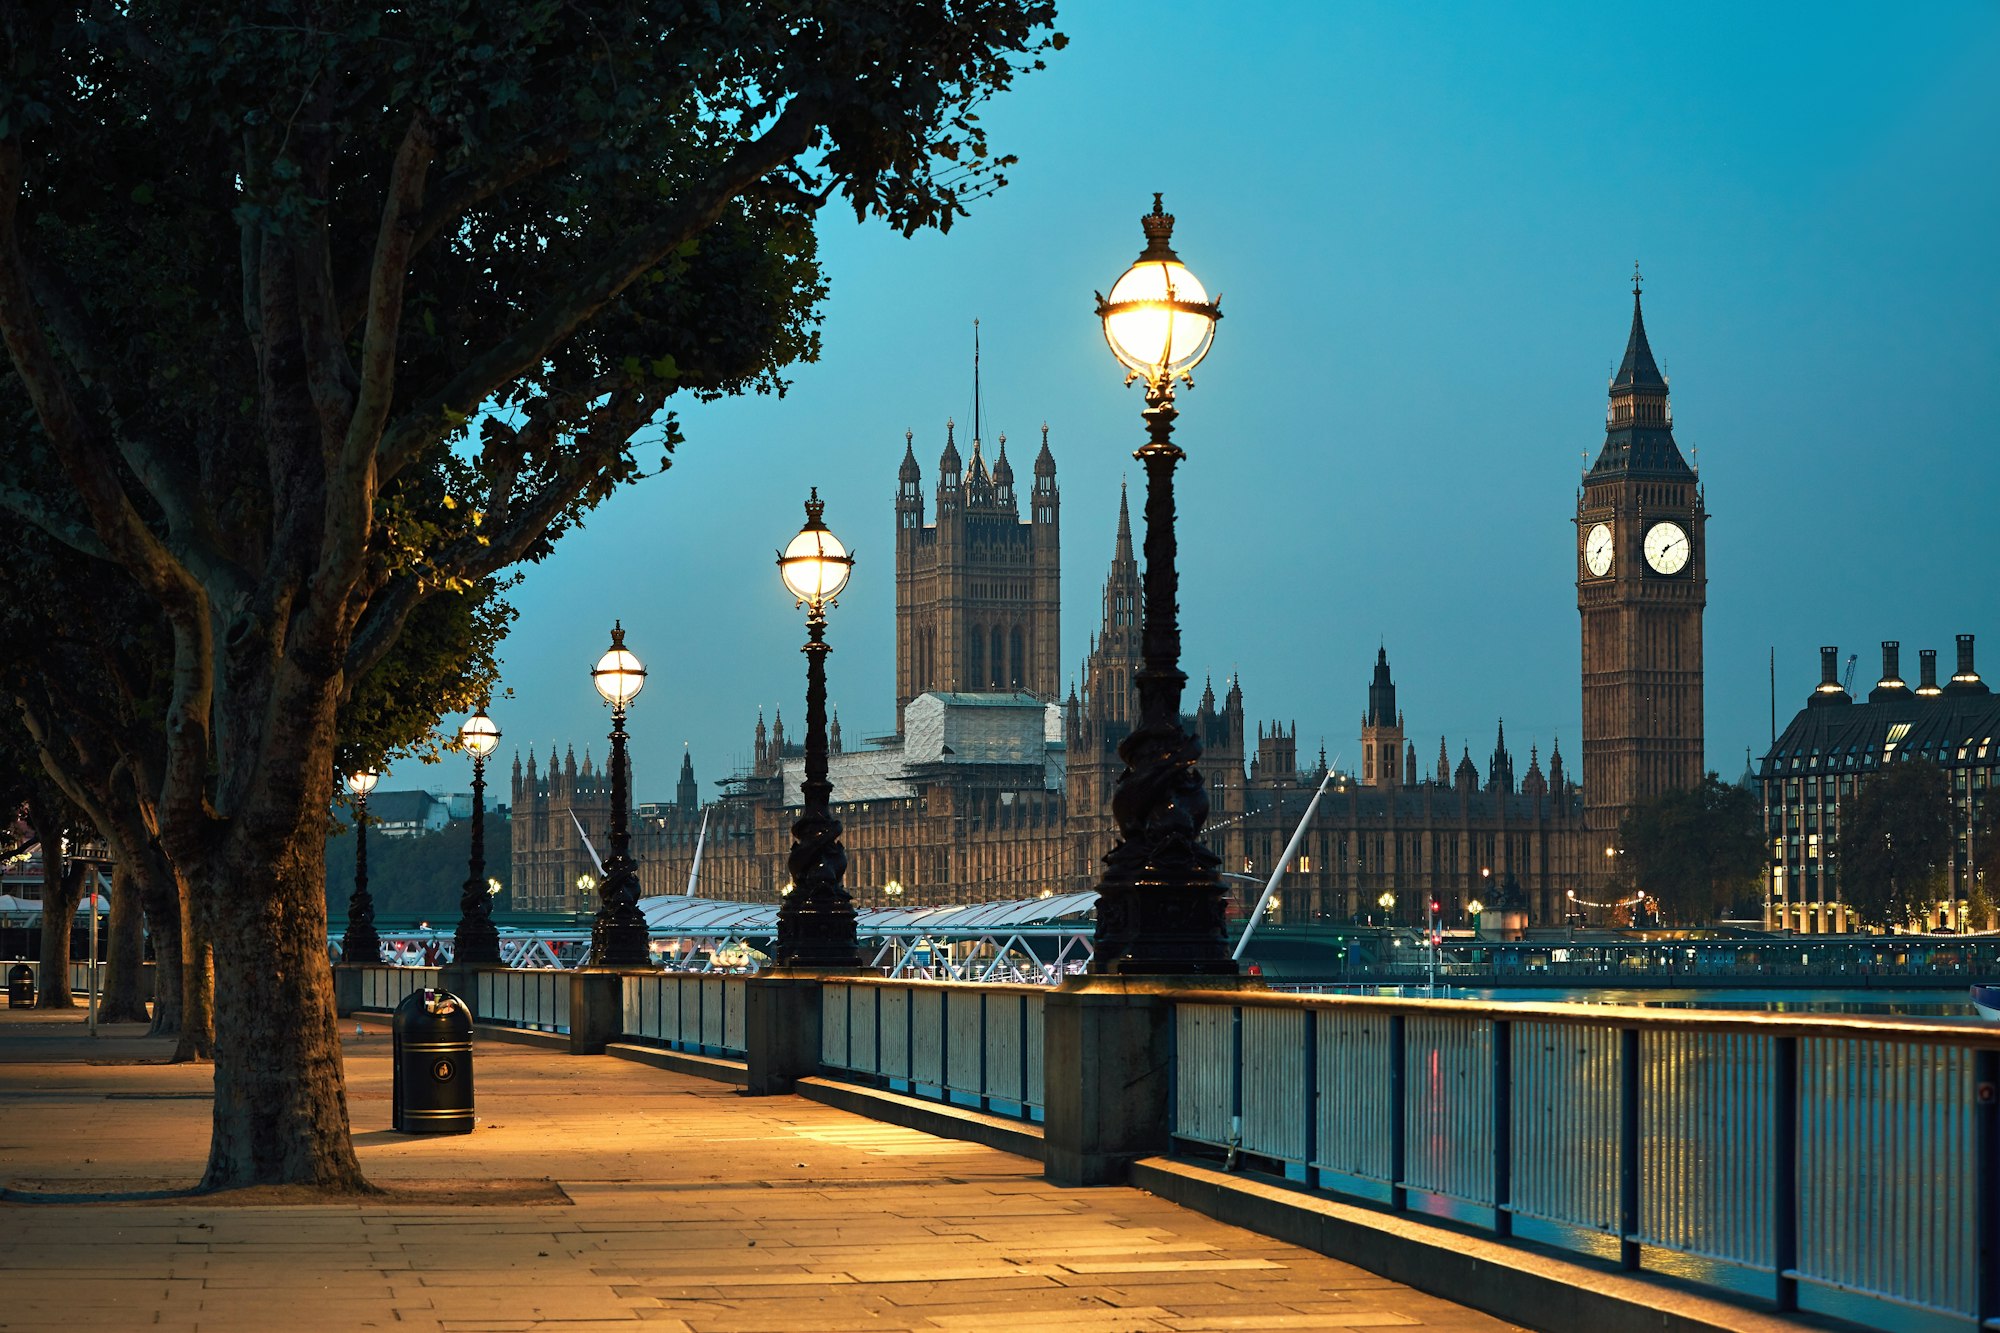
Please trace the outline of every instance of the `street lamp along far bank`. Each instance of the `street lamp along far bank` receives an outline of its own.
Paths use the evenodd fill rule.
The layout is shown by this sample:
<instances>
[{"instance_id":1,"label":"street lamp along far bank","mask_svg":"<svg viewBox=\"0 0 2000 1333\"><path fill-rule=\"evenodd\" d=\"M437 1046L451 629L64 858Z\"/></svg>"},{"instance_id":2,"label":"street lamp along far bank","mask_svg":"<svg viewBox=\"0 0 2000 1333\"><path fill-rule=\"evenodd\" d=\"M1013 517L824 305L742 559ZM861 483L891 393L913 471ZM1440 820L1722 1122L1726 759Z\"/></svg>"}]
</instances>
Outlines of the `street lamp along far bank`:
<instances>
[{"instance_id":1,"label":"street lamp along far bank","mask_svg":"<svg viewBox=\"0 0 2000 1333\"><path fill-rule=\"evenodd\" d=\"M1098 886L1093 972L1127 974L1235 974L1226 928L1226 894L1217 872L1220 859L1201 841L1210 803L1197 763L1201 746L1181 722L1180 705L1186 678L1180 667L1173 471L1185 453L1172 442L1176 380L1192 384L1191 372L1210 349L1221 311L1170 245L1174 221L1155 193L1152 211L1141 219L1146 248L1096 306L1108 346L1127 373L1126 383L1143 380L1148 441L1134 454L1146 471L1142 640L1144 664L1135 678L1141 704L1139 725L1118 747L1125 766L1110 800L1119 835Z\"/></svg>"},{"instance_id":2,"label":"street lamp along far bank","mask_svg":"<svg viewBox=\"0 0 2000 1333\"><path fill-rule=\"evenodd\" d=\"M349 902L347 926L341 945L341 962L348 964L372 965L380 961L381 941L375 926L375 915L367 879L366 838L367 798L379 781L380 773L370 767L345 776L345 785L357 804L354 823L356 833L355 886Z\"/></svg>"},{"instance_id":3,"label":"street lamp along far bank","mask_svg":"<svg viewBox=\"0 0 2000 1333\"><path fill-rule=\"evenodd\" d=\"M459 743L474 759L468 876L462 888L460 904L461 916L455 931L453 962L462 965L498 967L502 962L498 932L492 918L493 895L489 891L484 861L484 774L486 758L496 750L502 734L483 706L459 727Z\"/></svg>"},{"instance_id":4,"label":"street lamp along far bank","mask_svg":"<svg viewBox=\"0 0 2000 1333\"><path fill-rule=\"evenodd\" d=\"M608 857L602 862L602 877L598 885L599 905L593 924L588 967L631 967L648 965L648 928L637 905L641 888L631 853L627 813L631 800L625 724L626 709L644 687L647 671L625 644L621 621L614 621L610 646L591 671L594 686L612 709L610 769L612 782Z\"/></svg>"},{"instance_id":5,"label":"street lamp along far bank","mask_svg":"<svg viewBox=\"0 0 2000 1333\"><path fill-rule=\"evenodd\" d=\"M850 577L854 559L823 522L824 505L814 487L806 504L806 523L777 559L784 587L807 612L808 641L802 649L808 659L806 735L801 817L794 823L788 866L791 891L781 895L774 952L776 965L787 968L848 969L860 965L852 899L842 883L848 859L840 840L841 824L830 814L825 659L830 650L825 638L826 610L833 605Z\"/></svg>"}]
</instances>

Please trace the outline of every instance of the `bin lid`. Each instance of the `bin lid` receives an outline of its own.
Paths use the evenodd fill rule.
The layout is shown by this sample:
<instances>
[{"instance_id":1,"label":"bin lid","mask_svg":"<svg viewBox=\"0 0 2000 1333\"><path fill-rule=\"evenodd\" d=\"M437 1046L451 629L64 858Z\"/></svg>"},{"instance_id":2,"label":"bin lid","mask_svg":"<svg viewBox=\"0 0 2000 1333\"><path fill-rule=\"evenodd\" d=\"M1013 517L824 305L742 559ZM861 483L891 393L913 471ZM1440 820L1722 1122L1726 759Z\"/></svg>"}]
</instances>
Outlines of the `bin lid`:
<instances>
[{"instance_id":1,"label":"bin lid","mask_svg":"<svg viewBox=\"0 0 2000 1333\"><path fill-rule=\"evenodd\" d=\"M459 996L441 989L424 988L412 992L396 1009L393 1018L393 1031L404 1034L420 1032L436 1035L443 1034L470 1037L472 1024L469 1008Z\"/></svg>"}]
</instances>

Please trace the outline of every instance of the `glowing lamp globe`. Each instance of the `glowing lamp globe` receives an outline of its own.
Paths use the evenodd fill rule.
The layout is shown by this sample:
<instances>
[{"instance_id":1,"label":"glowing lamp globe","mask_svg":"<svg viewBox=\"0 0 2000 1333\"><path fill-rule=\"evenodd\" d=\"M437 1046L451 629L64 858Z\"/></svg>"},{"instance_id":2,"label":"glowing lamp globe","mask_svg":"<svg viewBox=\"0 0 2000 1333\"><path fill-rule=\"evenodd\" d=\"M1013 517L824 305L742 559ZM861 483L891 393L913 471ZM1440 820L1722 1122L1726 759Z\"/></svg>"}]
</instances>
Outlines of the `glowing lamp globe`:
<instances>
[{"instance_id":1,"label":"glowing lamp globe","mask_svg":"<svg viewBox=\"0 0 2000 1333\"><path fill-rule=\"evenodd\" d=\"M1210 348L1221 312L1199 280L1182 263L1170 245L1174 217L1163 210L1157 193L1152 212L1141 219L1148 243L1138 260L1115 282L1108 297L1098 296L1098 312L1111 351L1132 376L1157 384L1188 377Z\"/></svg>"},{"instance_id":2,"label":"glowing lamp globe","mask_svg":"<svg viewBox=\"0 0 2000 1333\"><path fill-rule=\"evenodd\" d=\"M781 579L799 604L819 608L833 603L850 578L854 559L821 520L824 507L814 487L806 504L807 522L778 558Z\"/></svg>"},{"instance_id":3,"label":"glowing lamp globe","mask_svg":"<svg viewBox=\"0 0 2000 1333\"><path fill-rule=\"evenodd\" d=\"M624 707L637 697L644 685L647 673L642 664L625 646L622 622L615 622L609 649L598 661L591 673L595 687L603 698L615 707Z\"/></svg>"},{"instance_id":4,"label":"glowing lamp globe","mask_svg":"<svg viewBox=\"0 0 2000 1333\"><path fill-rule=\"evenodd\" d=\"M497 748L501 735L499 728L482 709L464 722L459 731L460 740L465 749L477 758L485 758Z\"/></svg>"},{"instance_id":5,"label":"glowing lamp globe","mask_svg":"<svg viewBox=\"0 0 2000 1333\"><path fill-rule=\"evenodd\" d=\"M372 769L365 769L353 773L347 776L346 783L348 790L357 797L365 799L379 782L380 773Z\"/></svg>"}]
</instances>

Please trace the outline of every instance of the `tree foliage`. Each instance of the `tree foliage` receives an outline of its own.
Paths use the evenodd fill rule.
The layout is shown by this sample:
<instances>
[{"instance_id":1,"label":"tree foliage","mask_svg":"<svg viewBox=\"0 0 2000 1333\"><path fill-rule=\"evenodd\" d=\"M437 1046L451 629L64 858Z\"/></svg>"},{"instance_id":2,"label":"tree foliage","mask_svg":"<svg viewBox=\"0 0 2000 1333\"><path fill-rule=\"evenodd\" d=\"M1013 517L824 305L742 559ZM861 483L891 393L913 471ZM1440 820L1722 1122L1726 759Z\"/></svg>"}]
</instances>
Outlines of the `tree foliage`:
<instances>
[{"instance_id":1,"label":"tree foliage","mask_svg":"<svg viewBox=\"0 0 2000 1333\"><path fill-rule=\"evenodd\" d=\"M315 0L94 0L0 7L0 328L25 412L1 433L0 507L83 558L117 565L156 610L166 634L164 707L149 722L165 748L157 799L160 842L193 883L216 947L217 1099L206 1184L302 1181L341 1190L364 1187L349 1141L324 943L324 843L343 714L425 605L535 560L616 487L664 466L680 435L668 408L677 397L781 390L784 367L815 354L822 281L811 226L833 199L904 232L945 228L1004 179L977 110L1060 42L1048 0L857 0L721 5L654 0L421 0L387 9Z\"/></svg>"},{"instance_id":2,"label":"tree foliage","mask_svg":"<svg viewBox=\"0 0 2000 1333\"><path fill-rule=\"evenodd\" d=\"M1905 926L1920 918L1943 894L1943 881L1952 857L1950 790L1945 770L1927 760L1913 760L1892 764L1861 779L1854 796L1842 804L1839 832L1833 844L1834 864L1841 900L1869 926L1884 928Z\"/></svg>"},{"instance_id":3,"label":"tree foliage","mask_svg":"<svg viewBox=\"0 0 2000 1333\"><path fill-rule=\"evenodd\" d=\"M1728 913L1754 906L1766 863L1760 811L1755 793L1725 782L1711 771L1697 788L1662 793L1636 804L1620 823L1624 879L1660 900L1662 916L1686 924L1706 923Z\"/></svg>"}]
</instances>

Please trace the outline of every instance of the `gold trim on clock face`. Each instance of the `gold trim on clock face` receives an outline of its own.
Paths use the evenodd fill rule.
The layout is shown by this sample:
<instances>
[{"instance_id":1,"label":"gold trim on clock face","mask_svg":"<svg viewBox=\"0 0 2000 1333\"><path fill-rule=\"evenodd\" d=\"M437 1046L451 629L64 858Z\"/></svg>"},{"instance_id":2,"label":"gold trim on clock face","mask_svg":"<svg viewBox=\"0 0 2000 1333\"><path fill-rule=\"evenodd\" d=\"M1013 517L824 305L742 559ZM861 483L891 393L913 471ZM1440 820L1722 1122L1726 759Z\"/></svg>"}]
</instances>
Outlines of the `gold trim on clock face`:
<instances>
[{"instance_id":1,"label":"gold trim on clock face","mask_svg":"<svg viewBox=\"0 0 2000 1333\"><path fill-rule=\"evenodd\" d=\"M1595 577L1604 577L1612 568L1614 552L1613 532L1609 524L1600 522L1588 530L1585 545L1585 561L1588 572Z\"/></svg>"},{"instance_id":2,"label":"gold trim on clock face","mask_svg":"<svg viewBox=\"0 0 2000 1333\"><path fill-rule=\"evenodd\" d=\"M1671 521L1654 524L1647 532L1644 543L1644 554L1648 564L1657 573L1668 575L1679 573L1688 564L1691 554L1691 547L1686 531Z\"/></svg>"}]
</instances>

